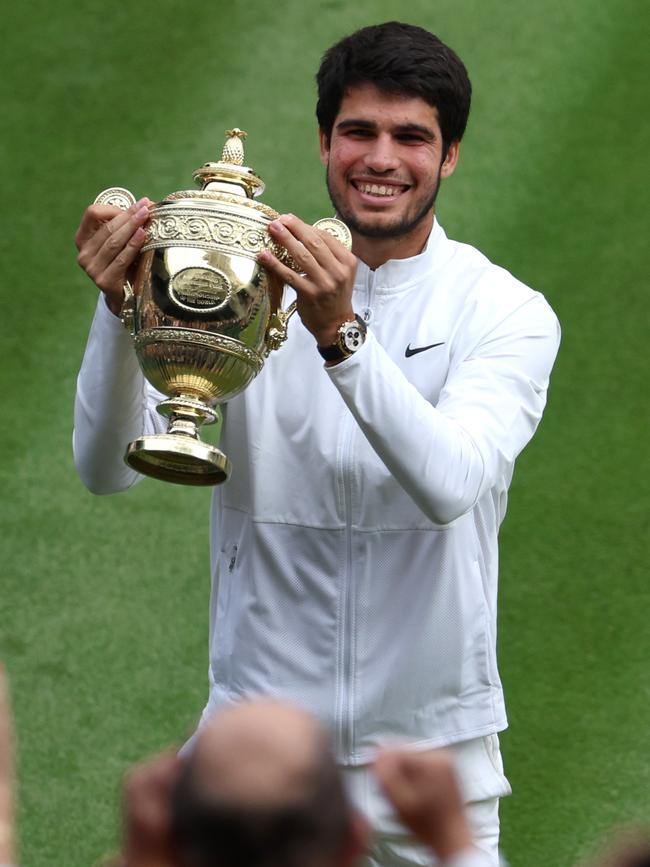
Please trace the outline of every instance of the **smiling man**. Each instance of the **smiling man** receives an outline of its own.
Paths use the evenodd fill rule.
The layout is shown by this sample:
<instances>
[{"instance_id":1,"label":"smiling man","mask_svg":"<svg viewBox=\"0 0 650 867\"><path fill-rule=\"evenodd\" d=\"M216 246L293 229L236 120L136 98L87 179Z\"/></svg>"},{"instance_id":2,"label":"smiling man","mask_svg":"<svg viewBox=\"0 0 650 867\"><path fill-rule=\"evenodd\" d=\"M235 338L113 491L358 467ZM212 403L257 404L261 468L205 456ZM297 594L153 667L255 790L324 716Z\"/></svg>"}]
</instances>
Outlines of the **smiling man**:
<instances>
[{"instance_id":1,"label":"smiling man","mask_svg":"<svg viewBox=\"0 0 650 867\"><path fill-rule=\"evenodd\" d=\"M363 246L365 237L373 240L365 246L363 260L372 265L372 260L381 258L377 239L393 242L397 238L406 257L421 252L432 226L434 205L442 177L448 177L454 170L458 156L459 140L444 147L436 109L418 97L385 93L372 84L359 84L344 95L333 128L327 133L320 128L321 157L327 168L327 183L329 194L338 213L356 235L356 246Z\"/></svg>"},{"instance_id":2,"label":"smiling man","mask_svg":"<svg viewBox=\"0 0 650 867\"><path fill-rule=\"evenodd\" d=\"M321 156L334 209L352 231L352 252L289 213L271 223L269 231L302 268L298 275L266 251L259 260L296 295L298 314L291 320L288 343L270 357L262 374L225 408L221 442L237 470L228 484L215 490L211 517L213 586L210 624L210 697L203 717L245 695L273 694L305 706L331 726L351 791L375 827L371 864L430 864L430 855L411 840L379 791L369 765L379 746L399 740L420 751L446 745L455 757L477 846L495 866L498 862L498 799L511 791L502 769L497 733L508 725L496 661L497 538L516 458L534 433L545 405L549 376L559 344L559 324L544 298L472 248L449 240L434 215L440 182L455 170L472 92L464 65L441 40L421 28L393 22L364 29L334 45L325 55L317 77ZM80 263L102 290L78 384L74 446L78 471L90 488L103 494L131 486L139 477L121 462L126 444L140 434L164 429L154 409L159 398L142 378L131 343L117 317L126 273L143 243L147 209L144 199L126 213L100 205L87 209L77 235Z\"/></svg>"}]
</instances>

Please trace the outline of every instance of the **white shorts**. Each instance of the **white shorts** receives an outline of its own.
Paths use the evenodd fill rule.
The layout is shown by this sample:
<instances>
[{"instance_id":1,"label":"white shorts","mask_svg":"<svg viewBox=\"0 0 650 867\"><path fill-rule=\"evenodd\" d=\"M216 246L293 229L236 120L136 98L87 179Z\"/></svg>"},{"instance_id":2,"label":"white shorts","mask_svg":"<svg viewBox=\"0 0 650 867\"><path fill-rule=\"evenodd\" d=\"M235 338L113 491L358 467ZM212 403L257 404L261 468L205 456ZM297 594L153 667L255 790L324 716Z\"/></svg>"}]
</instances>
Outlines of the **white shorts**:
<instances>
[{"instance_id":1,"label":"white shorts","mask_svg":"<svg viewBox=\"0 0 650 867\"><path fill-rule=\"evenodd\" d=\"M511 794L511 787L504 774L498 736L494 734L446 747L447 751L453 755L476 847L487 855L486 863L498 867L499 818L498 813L499 798ZM410 865L431 865L437 863L430 850L415 841L399 820L380 788L371 768L367 765L342 768L349 793L356 806L366 817L373 829L373 837L369 856L360 863L365 867L406 867Z\"/></svg>"}]
</instances>

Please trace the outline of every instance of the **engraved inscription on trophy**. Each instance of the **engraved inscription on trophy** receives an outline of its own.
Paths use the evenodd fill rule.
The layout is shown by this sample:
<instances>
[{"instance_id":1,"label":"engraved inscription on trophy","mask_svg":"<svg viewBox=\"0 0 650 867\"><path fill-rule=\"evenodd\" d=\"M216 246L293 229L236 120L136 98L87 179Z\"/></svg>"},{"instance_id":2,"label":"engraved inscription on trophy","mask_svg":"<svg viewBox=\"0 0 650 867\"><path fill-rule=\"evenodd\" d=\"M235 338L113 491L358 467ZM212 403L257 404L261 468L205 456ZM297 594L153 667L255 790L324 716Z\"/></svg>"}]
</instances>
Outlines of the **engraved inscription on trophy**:
<instances>
[{"instance_id":1,"label":"engraved inscription on trophy","mask_svg":"<svg viewBox=\"0 0 650 867\"><path fill-rule=\"evenodd\" d=\"M171 300L181 309L193 313L212 314L217 312L229 302L231 295L231 283L224 273L215 268L209 267L187 267L177 272L169 281L168 293Z\"/></svg>"}]
</instances>

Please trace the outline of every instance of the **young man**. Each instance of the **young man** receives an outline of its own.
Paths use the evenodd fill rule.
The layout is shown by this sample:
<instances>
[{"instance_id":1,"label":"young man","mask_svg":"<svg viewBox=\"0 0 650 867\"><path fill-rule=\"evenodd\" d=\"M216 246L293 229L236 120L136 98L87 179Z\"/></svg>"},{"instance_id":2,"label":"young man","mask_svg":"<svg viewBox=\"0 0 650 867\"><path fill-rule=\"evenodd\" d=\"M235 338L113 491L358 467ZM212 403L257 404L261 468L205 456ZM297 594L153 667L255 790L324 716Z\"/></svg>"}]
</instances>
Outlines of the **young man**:
<instances>
[{"instance_id":1,"label":"young man","mask_svg":"<svg viewBox=\"0 0 650 867\"><path fill-rule=\"evenodd\" d=\"M225 408L222 445L237 469L228 485L216 489L213 498L210 696L204 716L244 695L273 693L307 707L332 726L349 785L376 828L376 863L428 863L429 854L412 843L375 785L367 766L379 746L396 738L421 751L447 744L455 756L477 844L497 863L498 798L509 793L496 736L507 724L496 659L497 532L504 515L515 458L532 436L541 417L559 338L558 322L543 298L471 248L448 240L433 214L439 183L455 170L472 93L464 65L448 47L420 28L393 22L359 31L328 50L318 74L321 155L334 208L352 231L353 253L292 215L282 215L269 229L305 272L299 277L266 252L259 260L296 292L298 307L284 348L270 357L262 374ZM79 380L74 443L78 470L90 489L107 493L133 485L138 476L121 462L125 445L145 431L162 430L152 390L143 380L129 339L117 318L125 275L143 241L147 211L144 199L127 213L95 206L86 211L77 236L80 263L106 295L98 307Z\"/></svg>"}]
</instances>

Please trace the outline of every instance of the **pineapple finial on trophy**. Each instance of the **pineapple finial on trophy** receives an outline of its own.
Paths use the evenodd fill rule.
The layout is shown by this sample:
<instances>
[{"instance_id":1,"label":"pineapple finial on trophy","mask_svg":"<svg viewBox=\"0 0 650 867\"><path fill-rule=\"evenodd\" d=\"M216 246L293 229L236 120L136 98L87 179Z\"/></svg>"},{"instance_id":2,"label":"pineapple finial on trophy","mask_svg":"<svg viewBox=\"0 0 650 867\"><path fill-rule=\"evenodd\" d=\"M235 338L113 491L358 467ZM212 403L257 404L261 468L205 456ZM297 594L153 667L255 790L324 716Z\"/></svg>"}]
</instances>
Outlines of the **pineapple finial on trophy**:
<instances>
[{"instance_id":1,"label":"pineapple finial on trophy","mask_svg":"<svg viewBox=\"0 0 650 867\"><path fill-rule=\"evenodd\" d=\"M219 162L207 162L193 173L194 178L204 191L212 192L216 191L253 198L260 195L264 190L265 184L252 169L244 165L244 152L243 139L247 137L247 132L235 127L225 131L226 137Z\"/></svg>"},{"instance_id":2,"label":"pineapple finial on trophy","mask_svg":"<svg viewBox=\"0 0 650 867\"><path fill-rule=\"evenodd\" d=\"M244 152L243 141L247 136L246 132L236 127L230 130L226 130L227 139L224 145L220 161L240 166L244 166Z\"/></svg>"}]
</instances>

